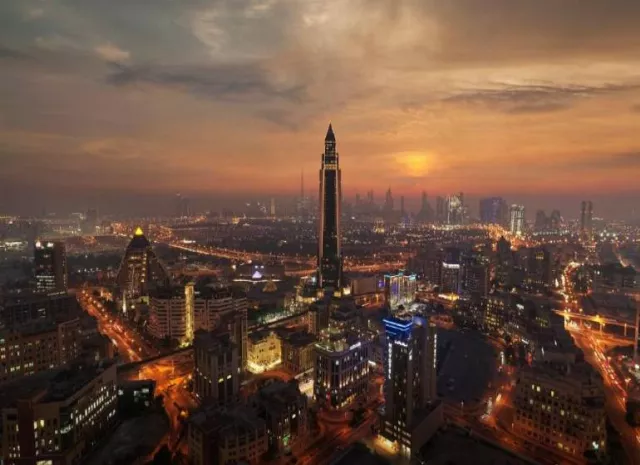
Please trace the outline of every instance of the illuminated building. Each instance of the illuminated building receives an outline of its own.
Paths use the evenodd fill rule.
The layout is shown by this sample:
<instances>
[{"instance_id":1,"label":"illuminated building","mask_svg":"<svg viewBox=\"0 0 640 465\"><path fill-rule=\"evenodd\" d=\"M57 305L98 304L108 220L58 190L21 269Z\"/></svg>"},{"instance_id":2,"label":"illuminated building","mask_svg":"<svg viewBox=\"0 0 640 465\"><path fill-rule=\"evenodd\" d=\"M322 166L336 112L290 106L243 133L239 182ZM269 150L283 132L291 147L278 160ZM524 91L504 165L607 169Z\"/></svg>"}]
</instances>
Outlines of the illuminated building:
<instances>
[{"instance_id":1,"label":"illuminated building","mask_svg":"<svg viewBox=\"0 0 640 465\"><path fill-rule=\"evenodd\" d=\"M640 274L630 265L626 267L619 263L609 263L595 267L593 275L593 282L592 287L594 292L615 293L634 293L640 286Z\"/></svg>"},{"instance_id":2,"label":"illuminated building","mask_svg":"<svg viewBox=\"0 0 640 465\"><path fill-rule=\"evenodd\" d=\"M336 150L336 140L330 123L325 139L325 150L322 156L322 163L320 172L319 221L318 244L318 273L317 284L320 289L331 288L337 290L341 289L342 279L341 233L340 224L340 208L342 199L341 188L341 172L339 166L339 156Z\"/></svg>"},{"instance_id":3,"label":"illuminated building","mask_svg":"<svg viewBox=\"0 0 640 465\"><path fill-rule=\"evenodd\" d=\"M588 365L573 365L570 371L536 367L523 369L520 373L519 380L515 387L513 431L527 440L557 449L566 454L582 459L585 453L597 454L606 454L606 442L607 416L605 409L605 397L602 379Z\"/></svg>"},{"instance_id":4,"label":"illuminated building","mask_svg":"<svg viewBox=\"0 0 640 465\"><path fill-rule=\"evenodd\" d=\"M34 270L37 292L63 291L67 291L67 261L65 247L64 243L60 242L44 241L36 241L34 251Z\"/></svg>"},{"instance_id":5,"label":"illuminated building","mask_svg":"<svg viewBox=\"0 0 640 465\"><path fill-rule=\"evenodd\" d=\"M315 360L315 344L317 340L316 336L308 332L302 332L298 331L282 335L281 341L281 355L283 368L295 376L306 374L312 374Z\"/></svg>"},{"instance_id":6,"label":"illuminated building","mask_svg":"<svg viewBox=\"0 0 640 465\"><path fill-rule=\"evenodd\" d=\"M461 225L465 224L466 220L466 207L464 203L464 195L465 194L461 193L449 195L446 199L446 224L451 225Z\"/></svg>"},{"instance_id":7,"label":"illuminated building","mask_svg":"<svg viewBox=\"0 0 640 465\"><path fill-rule=\"evenodd\" d=\"M315 345L314 392L316 401L321 402L327 407L333 409L342 409L351 404L357 397L366 395L369 383L369 373L368 364L370 347L372 343L372 339L369 334L361 333L362 334L353 333L346 335L327 330Z\"/></svg>"},{"instance_id":8,"label":"illuminated building","mask_svg":"<svg viewBox=\"0 0 640 465\"><path fill-rule=\"evenodd\" d=\"M149 320L148 329L150 334L155 338L160 340L165 339L172 339L185 343L189 343L193 340L194 328L194 297L193 284L183 286L170 286L156 289L151 292L149 303Z\"/></svg>"},{"instance_id":9,"label":"illuminated building","mask_svg":"<svg viewBox=\"0 0 640 465\"><path fill-rule=\"evenodd\" d=\"M2 429L1 434L3 463L12 465L25 464L76 464L83 463L93 448L103 441L106 434L111 431L117 419L117 376L115 362L103 362L93 366L77 366L64 371L51 370L9 383L0 388L0 395L2 399L1 418Z\"/></svg>"},{"instance_id":10,"label":"illuminated building","mask_svg":"<svg viewBox=\"0 0 640 465\"><path fill-rule=\"evenodd\" d=\"M442 424L442 405L436 401L437 328L422 318L411 320L388 318L383 320L386 338L385 361L385 382L384 386L385 410L382 425L382 436L394 444L403 456L409 457L419 449Z\"/></svg>"},{"instance_id":11,"label":"illuminated building","mask_svg":"<svg viewBox=\"0 0 640 465\"><path fill-rule=\"evenodd\" d=\"M389 274L384 276L385 290L385 297L387 305L391 310L395 310L400 306L406 306L414 302L417 289L416 275L407 273L400 271L395 274Z\"/></svg>"},{"instance_id":12,"label":"illuminated building","mask_svg":"<svg viewBox=\"0 0 640 465\"><path fill-rule=\"evenodd\" d=\"M239 392L241 369L238 347L232 341L229 334L218 334L211 332L197 331L194 340L194 372L193 381L194 395L204 403L227 404L237 401Z\"/></svg>"},{"instance_id":13,"label":"illuminated building","mask_svg":"<svg viewBox=\"0 0 640 465\"><path fill-rule=\"evenodd\" d=\"M265 420L267 428L270 449L279 453L289 452L292 448L304 445L309 433L308 424L308 412L307 397L301 392L297 381L284 382L279 380L273 380L261 388L250 400L251 405L257 410L258 416Z\"/></svg>"},{"instance_id":14,"label":"illuminated building","mask_svg":"<svg viewBox=\"0 0 640 465\"><path fill-rule=\"evenodd\" d=\"M0 383L14 379L67 365L78 357L80 350L79 318L74 315L65 321L37 320L0 330Z\"/></svg>"},{"instance_id":15,"label":"illuminated building","mask_svg":"<svg viewBox=\"0 0 640 465\"><path fill-rule=\"evenodd\" d=\"M165 286L168 282L168 276L166 271L155 254L150 243L143 233L142 228L137 228L132 239L127 247L116 278L116 281L120 290L125 297L134 299L139 297L148 296L150 290L158 286Z\"/></svg>"},{"instance_id":16,"label":"illuminated building","mask_svg":"<svg viewBox=\"0 0 640 465\"><path fill-rule=\"evenodd\" d=\"M511 280L511 275L513 268L513 254L511 250L511 244L503 237L501 237L496 244L496 250L495 277L498 282L504 285L508 284Z\"/></svg>"},{"instance_id":17,"label":"illuminated building","mask_svg":"<svg viewBox=\"0 0 640 465\"><path fill-rule=\"evenodd\" d=\"M486 300L484 316L484 326L488 331L495 332L503 332L509 320L510 308L510 301L508 296L496 294L494 295L490 295Z\"/></svg>"},{"instance_id":18,"label":"illuminated building","mask_svg":"<svg viewBox=\"0 0 640 465\"><path fill-rule=\"evenodd\" d=\"M552 281L552 257L550 251L544 247L539 247L537 248L532 248L528 250L526 276L527 284L536 288L550 288Z\"/></svg>"},{"instance_id":19,"label":"illuminated building","mask_svg":"<svg viewBox=\"0 0 640 465\"><path fill-rule=\"evenodd\" d=\"M255 409L249 406L237 405L232 407L208 406L193 413L188 419L188 440L189 462L194 465L225 465L235 463L246 463L250 465L256 465L261 463L261 459L268 449L268 437L266 424L264 420L258 416Z\"/></svg>"},{"instance_id":20,"label":"illuminated building","mask_svg":"<svg viewBox=\"0 0 640 465\"><path fill-rule=\"evenodd\" d=\"M250 334L248 338L248 355L247 370L253 373L260 373L274 368L281 363L281 343L280 338L272 331L266 330L264 331L256 331Z\"/></svg>"},{"instance_id":21,"label":"illuminated building","mask_svg":"<svg viewBox=\"0 0 640 465\"><path fill-rule=\"evenodd\" d=\"M507 225L508 208L507 203L500 197L492 197L490 198L484 198L480 200L480 219L481 223L488 224Z\"/></svg>"},{"instance_id":22,"label":"illuminated building","mask_svg":"<svg viewBox=\"0 0 640 465\"><path fill-rule=\"evenodd\" d=\"M519 236L523 234L525 226L525 210L524 206L514 204L510 208L509 215L509 226L511 234Z\"/></svg>"},{"instance_id":23,"label":"illuminated building","mask_svg":"<svg viewBox=\"0 0 640 465\"><path fill-rule=\"evenodd\" d=\"M236 276L234 281L262 282L275 281L281 281L285 276L285 267L281 264L265 264L252 262L254 263L245 263L238 266L236 270Z\"/></svg>"}]
</instances>

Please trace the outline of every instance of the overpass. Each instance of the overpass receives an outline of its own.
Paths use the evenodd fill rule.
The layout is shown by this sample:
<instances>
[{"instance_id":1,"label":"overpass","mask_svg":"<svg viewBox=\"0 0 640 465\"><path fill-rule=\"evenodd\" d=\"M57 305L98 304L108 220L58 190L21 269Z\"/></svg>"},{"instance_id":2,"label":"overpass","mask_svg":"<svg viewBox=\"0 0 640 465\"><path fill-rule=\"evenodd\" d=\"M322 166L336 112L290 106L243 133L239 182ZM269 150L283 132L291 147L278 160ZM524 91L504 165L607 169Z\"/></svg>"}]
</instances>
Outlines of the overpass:
<instances>
[{"instance_id":1,"label":"overpass","mask_svg":"<svg viewBox=\"0 0 640 465\"><path fill-rule=\"evenodd\" d=\"M181 348L175 350L150 357L140 360L123 364L117 366L117 373L124 373L140 367L149 363L174 356L182 353L186 353L192 350L192 346L189 346Z\"/></svg>"}]
</instances>

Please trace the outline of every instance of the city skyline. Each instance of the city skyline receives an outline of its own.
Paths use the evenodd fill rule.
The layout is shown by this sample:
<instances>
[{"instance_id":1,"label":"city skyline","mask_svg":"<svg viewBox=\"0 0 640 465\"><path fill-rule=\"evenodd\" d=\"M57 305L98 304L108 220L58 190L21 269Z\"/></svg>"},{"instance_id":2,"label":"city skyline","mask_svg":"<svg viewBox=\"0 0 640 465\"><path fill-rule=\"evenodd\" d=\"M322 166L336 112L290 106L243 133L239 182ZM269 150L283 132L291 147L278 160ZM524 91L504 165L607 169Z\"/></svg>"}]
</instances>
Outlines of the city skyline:
<instances>
[{"instance_id":1,"label":"city skyline","mask_svg":"<svg viewBox=\"0 0 640 465\"><path fill-rule=\"evenodd\" d=\"M3 104L0 113L0 209L41 210L43 201L34 206L34 197L44 197L53 211L69 204L69 198L146 198L184 192L193 197L296 195L300 170L314 174L321 149L315 136L332 120L340 129L346 199L375 187L380 196L387 187L411 200L424 189L431 195L462 191L476 197L499 195L535 210L537 196L571 197L562 211L589 197L600 211L628 217L639 192L634 176L640 162L640 147L634 134L640 120L640 40L635 28L640 6L631 0L581 2L580 9L550 1L524 2L493 1L481 9L472 1L386 3L337 0L326 2L266 1L172 2L110 4L96 0L72 6L62 1L13 3L0 5L0 94ZM382 39L379 30L394 31L390 39Z\"/></svg>"}]
</instances>

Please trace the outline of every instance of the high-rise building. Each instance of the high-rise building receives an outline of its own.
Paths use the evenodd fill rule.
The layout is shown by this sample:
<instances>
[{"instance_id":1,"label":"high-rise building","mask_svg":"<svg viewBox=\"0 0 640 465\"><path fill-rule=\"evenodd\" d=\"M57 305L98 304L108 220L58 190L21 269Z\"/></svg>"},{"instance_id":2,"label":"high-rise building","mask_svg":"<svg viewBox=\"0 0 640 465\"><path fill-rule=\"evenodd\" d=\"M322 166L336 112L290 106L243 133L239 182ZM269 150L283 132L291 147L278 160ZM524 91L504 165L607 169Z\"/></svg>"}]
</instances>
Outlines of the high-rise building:
<instances>
[{"instance_id":1,"label":"high-rise building","mask_svg":"<svg viewBox=\"0 0 640 465\"><path fill-rule=\"evenodd\" d=\"M536 216L534 226L535 231L544 231L549 229L550 223L550 219L546 215L543 209L536 212Z\"/></svg>"},{"instance_id":2,"label":"high-rise building","mask_svg":"<svg viewBox=\"0 0 640 465\"><path fill-rule=\"evenodd\" d=\"M581 204L580 232L582 237L585 239L591 239L593 231L593 205L591 201L583 201Z\"/></svg>"},{"instance_id":3,"label":"high-rise building","mask_svg":"<svg viewBox=\"0 0 640 465\"><path fill-rule=\"evenodd\" d=\"M34 270L37 292L62 291L67 291L67 262L65 246L63 242L41 241L36 241L34 252Z\"/></svg>"},{"instance_id":4,"label":"high-rise building","mask_svg":"<svg viewBox=\"0 0 640 465\"><path fill-rule=\"evenodd\" d=\"M508 208L507 204L503 198L499 197L493 197L489 198L480 199L480 219L483 224L492 224L505 225L507 224Z\"/></svg>"},{"instance_id":5,"label":"high-rise building","mask_svg":"<svg viewBox=\"0 0 640 465\"><path fill-rule=\"evenodd\" d=\"M486 297L489 289L489 269L488 264L478 260L466 260L463 265L463 282L462 287L465 292L469 295L481 297Z\"/></svg>"},{"instance_id":6,"label":"high-rise building","mask_svg":"<svg viewBox=\"0 0 640 465\"><path fill-rule=\"evenodd\" d=\"M534 248L528 249L526 272L526 280L529 285L539 289L542 288L549 288L552 283L552 257L550 251L544 247Z\"/></svg>"},{"instance_id":7,"label":"high-rise building","mask_svg":"<svg viewBox=\"0 0 640 465\"><path fill-rule=\"evenodd\" d=\"M382 436L396 445L401 455L408 457L425 443L425 430L432 434L442 421L442 413L429 416L429 407L436 406L437 390L436 391L437 333L435 325L429 323L423 318L408 320L388 318L382 321L385 327L386 345L384 357L385 379L384 387L385 409L382 426ZM432 427L428 428L429 423L433 423Z\"/></svg>"},{"instance_id":8,"label":"high-rise building","mask_svg":"<svg viewBox=\"0 0 640 465\"><path fill-rule=\"evenodd\" d=\"M156 287L166 286L168 282L168 274L154 252L150 243L144 234L141 228L137 228L132 239L127 247L117 275L116 280L121 293L129 299L133 299L144 296L148 296L150 290Z\"/></svg>"},{"instance_id":9,"label":"high-rise building","mask_svg":"<svg viewBox=\"0 0 640 465\"><path fill-rule=\"evenodd\" d=\"M182 195L179 192L176 196L176 216L179 218L185 218L190 216L190 203L189 198Z\"/></svg>"},{"instance_id":10,"label":"high-rise building","mask_svg":"<svg viewBox=\"0 0 640 465\"><path fill-rule=\"evenodd\" d=\"M238 347L233 342L228 334L218 334L214 332L197 331L194 338L194 368L193 385L194 393L201 402L219 404L229 404L234 402L238 399L241 369Z\"/></svg>"},{"instance_id":11,"label":"high-rise building","mask_svg":"<svg viewBox=\"0 0 640 465\"><path fill-rule=\"evenodd\" d=\"M86 216L84 221L82 225L82 233L92 235L96 233L96 229L98 225L98 213L96 209L92 208L87 210Z\"/></svg>"},{"instance_id":12,"label":"high-rise building","mask_svg":"<svg viewBox=\"0 0 640 465\"><path fill-rule=\"evenodd\" d=\"M525 227L525 210L524 206L515 204L510 207L510 230L511 234L519 236L523 234Z\"/></svg>"},{"instance_id":13,"label":"high-rise building","mask_svg":"<svg viewBox=\"0 0 640 465\"><path fill-rule=\"evenodd\" d=\"M341 288L342 278L341 234L340 225L340 208L342 199L341 188L341 172L339 166L339 156L336 150L336 139L330 123L325 139L325 149L321 159L320 180L318 250L318 275L317 279L318 287L322 289L331 288L337 291Z\"/></svg>"},{"instance_id":14,"label":"high-rise building","mask_svg":"<svg viewBox=\"0 0 640 465\"><path fill-rule=\"evenodd\" d=\"M461 225L465 223L466 219L466 210L464 202L464 195L465 194L461 193L449 195L446 199L446 224L453 225Z\"/></svg>"},{"instance_id":15,"label":"high-rise building","mask_svg":"<svg viewBox=\"0 0 640 465\"><path fill-rule=\"evenodd\" d=\"M461 260L461 253L460 249L453 247L449 247L444 250L442 257L440 284L440 291L446 293L459 294L461 290L462 286L463 272Z\"/></svg>"},{"instance_id":16,"label":"high-rise building","mask_svg":"<svg viewBox=\"0 0 640 465\"><path fill-rule=\"evenodd\" d=\"M445 198L438 196L436 199L436 221L441 224L442 224L446 223L447 219L446 205Z\"/></svg>"},{"instance_id":17,"label":"high-rise building","mask_svg":"<svg viewBox=\"0 0 640 465\"><path fill-rule=\"evenodd\" d=\"M149 303L149 318L148 329L150 334L155 338L160 340L169 339L186 343L190 343L193 339L194 329L194 310L193 285L185 286L169 286L156 289L151 292Z\"/></svg>"},{"instance_id":18,"label":"high-rise building","mask_svg":"<svg viewBox=\"0 0 640 465\"><path fill-rule=\"evenodd\" d=\"M559 210L555 209L551 213L549 220L549 226L552 231L556 231L560 229L562 225L562 221L563 221Z\"/></svg>"},{"instance_id":19,"label":"high-rise building","mask_svg":"<svg viewBox=\"0 0 640 465\"><path fill-rule=\"evenodd\" d=\"M421 207L419 211L417 216L417 220L421 223L428 223L434 220L434 213L432 208L428 201L427 194L423 190L421 201Z\"/></svg>"},{"instance_id":20,"label":"high-rise building","mask_svg":"<svg viewBox=\"0 0 640 465\"><path fill-rule=\"evenodd\" d=\"M388 274L384 276L385 294L385 299L388 306L391 310L395 310L400 306L406 306L414 302L417 289L416 275L402 270L394 274Z\"/></svg>"}]
</instances>

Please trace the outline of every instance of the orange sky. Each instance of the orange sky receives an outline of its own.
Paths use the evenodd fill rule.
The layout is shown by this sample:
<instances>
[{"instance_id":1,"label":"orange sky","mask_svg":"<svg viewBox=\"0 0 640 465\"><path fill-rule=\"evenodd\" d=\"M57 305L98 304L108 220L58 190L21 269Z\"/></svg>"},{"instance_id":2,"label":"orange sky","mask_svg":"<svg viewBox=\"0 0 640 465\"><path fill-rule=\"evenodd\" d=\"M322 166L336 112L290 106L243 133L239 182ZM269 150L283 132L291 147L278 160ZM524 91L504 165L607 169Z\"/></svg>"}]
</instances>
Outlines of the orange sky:
<instances>
[{"instance_id":1,"label":"orange sky","mask_svg":"<svg viewBox=\"0 0 640 465\"><path fill-rule=\"evenodd\" d=\"M410 197L425 189L432 194L464 190L476 194L596 193L637 192L640 169L640 4L637 0L584 0L577 2L550 0L192 0L179 1L26 0L0 4L0 184L11 187L7 195L16 195L27 185L155 191L294 193L299 189L300 170L305 170L307 187L314 190L326 126L332 120L337 138L346 192L393 189Z\"/></svg>"}]
</instances>

